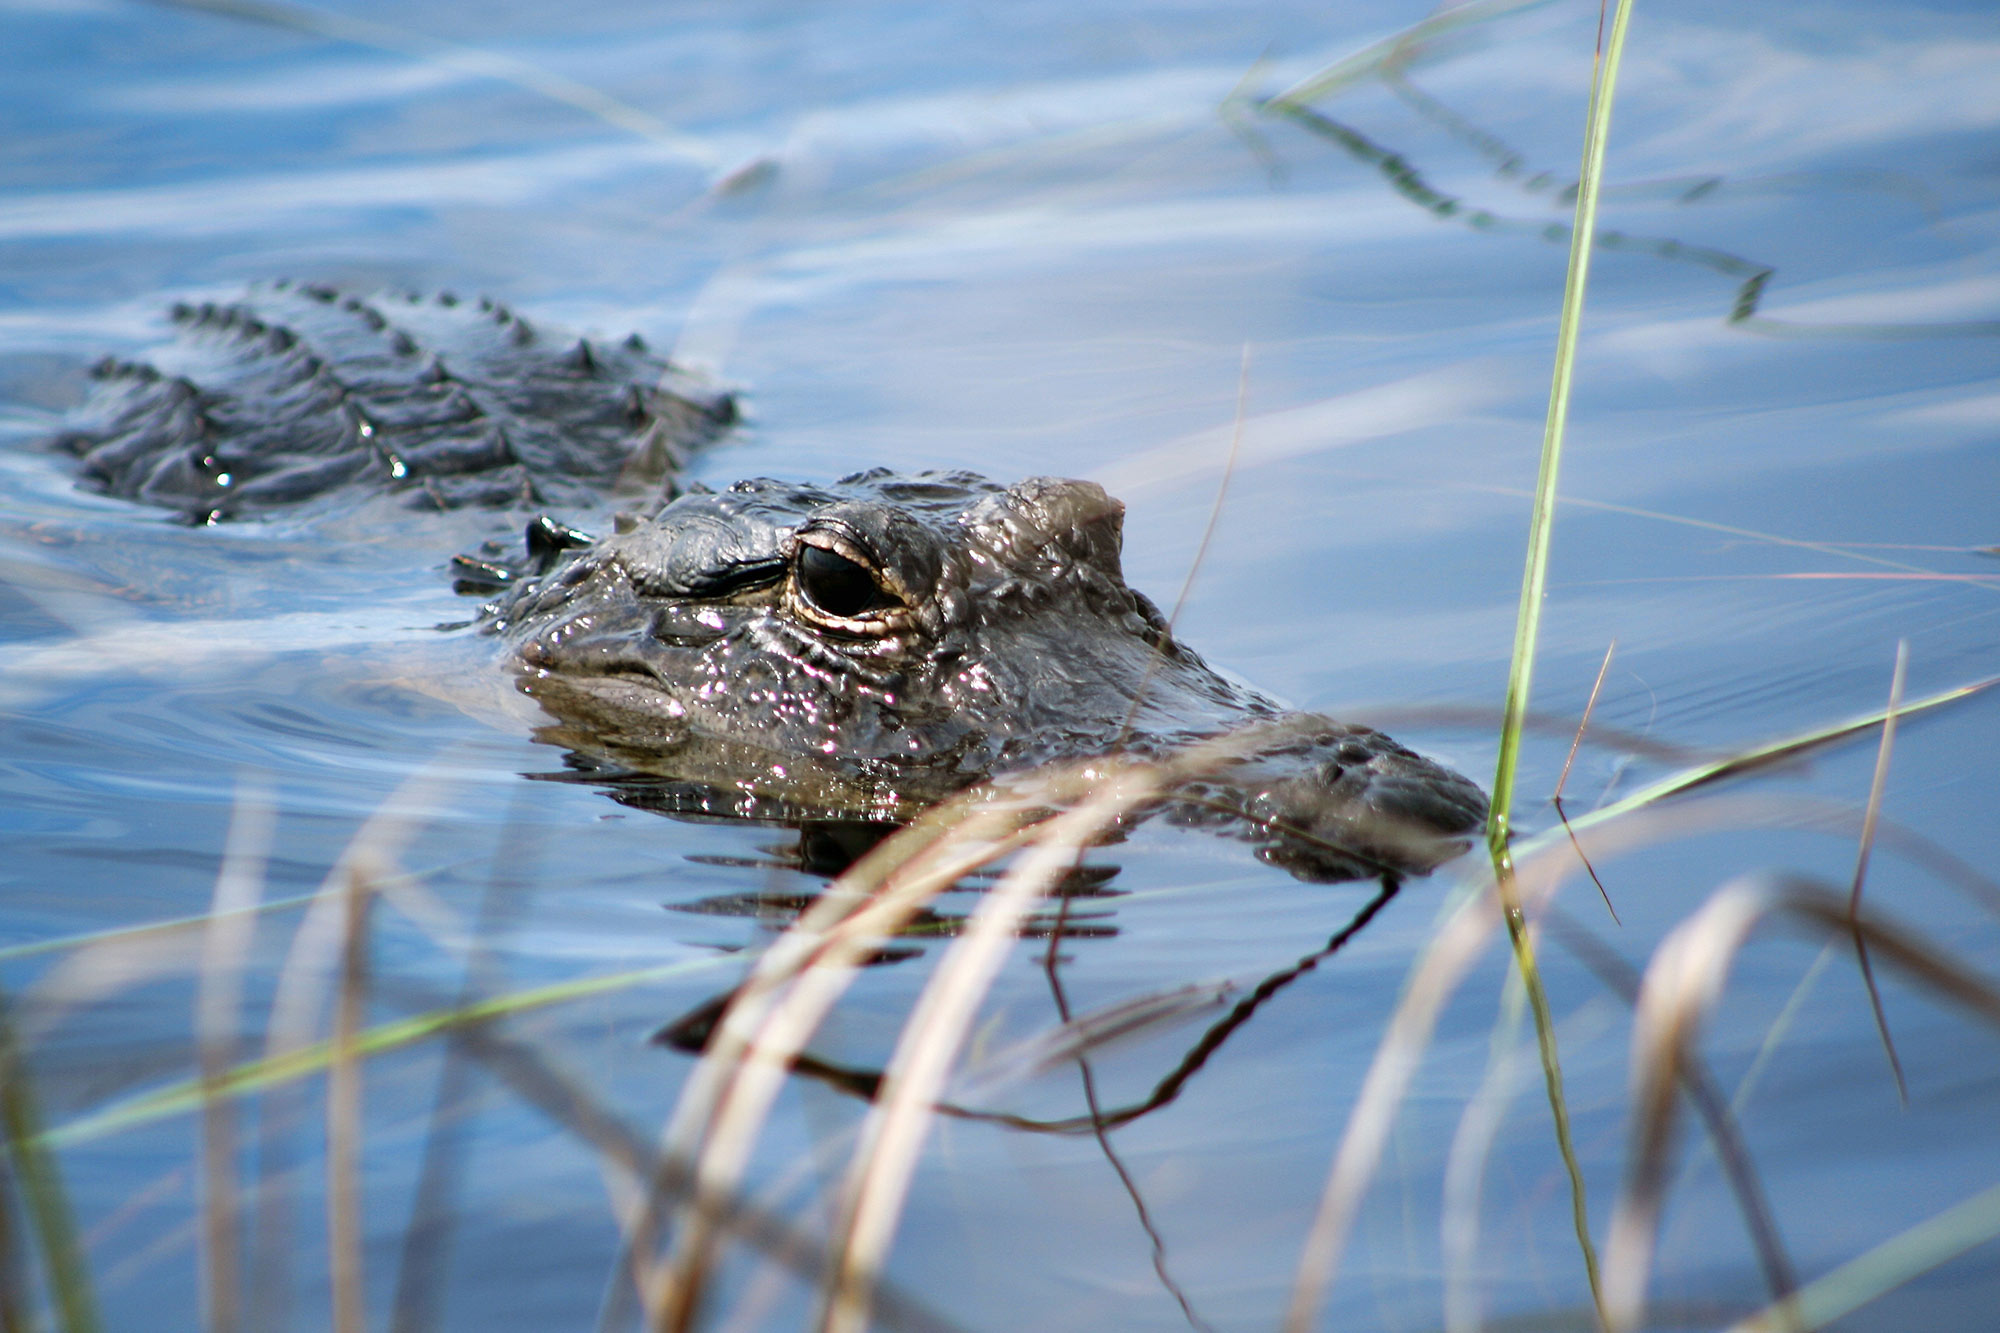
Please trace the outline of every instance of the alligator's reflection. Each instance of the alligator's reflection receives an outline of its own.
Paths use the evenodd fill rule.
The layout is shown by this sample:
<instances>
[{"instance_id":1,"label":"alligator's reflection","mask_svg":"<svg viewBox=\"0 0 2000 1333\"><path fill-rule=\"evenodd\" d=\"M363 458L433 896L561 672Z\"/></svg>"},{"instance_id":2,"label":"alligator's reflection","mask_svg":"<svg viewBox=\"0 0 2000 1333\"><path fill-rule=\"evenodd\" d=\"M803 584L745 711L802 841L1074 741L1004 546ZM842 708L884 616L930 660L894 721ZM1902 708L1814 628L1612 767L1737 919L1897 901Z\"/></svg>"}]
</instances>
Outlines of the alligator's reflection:
<instances>
[{"instance_id":1,"label":"alligator's reflection","mask_svg":"<svg viewBox=\"0 0 2000 1333\"><path fill-rule=\"evenodd\" d=\"M791 833L792 840L761 845L753 856L691 855L690 861L747 870L794 872L830 880L838 878L902 826L894 822L816 817L763 802L759 816L736 813L735 794L622 770L594 758L572 753L569 772L530 775L539 780L586 783L623 805L683 821L754 825ZM1117 934L1105 911L1073 908L1072 900L1123 896L1113 884L1119 866L1078 864L1065 872L1051 889L1050 900L1063 906L1030 915L1020 933L1027 938L1103 938ZM781 927L798 917L818 895L794 889L760 889L711 896L668 906L678 912L759 919ZM899 931L899 937L918 939L955 936L969 917L926 906ZM875 961L896 961L920 951L915 949L884 949ZM967 876L971 888L990 875Z\"/></svg>"},{"instance_id":2,"label":"alligator's reflection","mask_svg":"<svg viewBox=\"0 0 2000 1333\"><path fill-rule=\"evenodd\" d=\"M1119 1106L1094 1105L1088 1115L1044 1120L955 1102L939 1103L939 1113L1045 1133L1094 1133L1134 1121L1173 1102L1220 1048L1277 994L1336 954L1398 894L1402 877L1388 871L1373 876L1377 889L1331 937L1286 966L1259 977L1218 984L1179 986L1101 1012L1072 1014L1062 990L1057 942L1111 939L1119 933L1108 904L1127 892L1114 884L1120 866L1078 863L1054 884L1044 908L1024 919L1019 934L1051 943L1044 965L1062 1022L1014 1052L1003 1062L1016 1077L1031 1077L1060 1064L1083 1061L1105 1043L1184 1019L1197 1010L1221 1009L1141 1099ZM697 856L704 863L756 871L792 871L833 881L899 830L899 825L883 822L798 818L748 821L792 836L757 847L753 856ZM616 769L586 756L571 756L572 772L544 778L591 783L621 804L683 821L746 823L717 792ZM819 895L807 890L767 888L715 895L669 906L673 911L755 918L783 927L807 910ZM903 962L925 952L917 940L957 934L969 916L927 907L863 960L871 966ZM736 994L734 989L716 995L659 1029L654 1041L692 1055L704 1052ZM792 1070L842 1092L870 1100L878 1093L885 1073L877 1068L845 1064L802 1052L790 1061ZM990 873L967 876L960 889L978 890ZM1008 1081L1004 1076L975 1080L989 1085Z\"/></svg>"},{"instance_id":3,"label":"alligator's reflection","mask_svg":"<svg viewBox=\"0 0 2000 1333\"><path fill-rule=\"evenodd\" d=\"M1036 1072L1056 1063L1084 1061L1101 1041L1129 1037L1150 1016L1159 1022L1179 1019L1192 1009L1228 1003L1227 1010L1205 1028L1144 1097L1120 1106L1093 1105L1088 1115L1043 1119L946 1101L933 1108L941 1114L1033 1132L1063 1134L1097 1133L1136 1121L1172 1103L1215 1053L1273 997L1340 951L1398 894L1400 882L1395 876L1383 876L1376 891L1345 924L1313 951L1249 984L1184 987L1117 1006L1117 1014L1077 1014L1033 1042L1033 1050L1017 1050L1006 1063L1020 1072ZM711 998L655 1033L657 1042L694 1055L704 1051L735 994L733 990ZM874 1099L885 1077L884 1070L843 1064L802 1053L791 1061L792 1070L837 1090L866 1099ZM1069 931L1059 906L1053 929L1068 939ZM1062 982L1054 966L1048 968L1049 982L1060 998Z\"/></svg>"}]
</instances>

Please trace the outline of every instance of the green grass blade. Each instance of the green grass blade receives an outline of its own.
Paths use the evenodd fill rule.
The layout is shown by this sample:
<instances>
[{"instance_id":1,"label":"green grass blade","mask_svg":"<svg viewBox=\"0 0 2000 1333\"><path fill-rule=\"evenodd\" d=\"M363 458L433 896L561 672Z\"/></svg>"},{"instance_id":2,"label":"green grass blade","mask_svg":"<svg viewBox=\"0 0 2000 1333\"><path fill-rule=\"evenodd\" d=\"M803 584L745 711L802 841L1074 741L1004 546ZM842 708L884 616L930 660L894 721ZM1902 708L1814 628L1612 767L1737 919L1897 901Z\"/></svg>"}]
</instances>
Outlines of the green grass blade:
<instances>
[{"instance_id":1,"label":"green grass blade","mask_svg":"<svg viewBox=\"0 0 2000 1333\"><path fill-rule=\"evenodd\" d=\"M681 156L711 169L721 165L713 147L680 132L656 116L593 87L503 52L445 41L397 25L282 0L166 0L173 6L231 17L401 55L428 65L510 84L677 152Z\"/></svg>"},{"instance_id":2,"label":"green grass blade","mask_svg":"<svg viewBox=\"0 0 2000 1333\"><path fill-rule=\"evenodd\" d=\"M1539 1050L1558 1147L1570 1182L1573 1222L1593 1301L1602 1319L1604 1310L1598 1263L1590 1231L1585 1183L1571 1137L1553 1020L1515 888L1509 844L1510 816L1544 598L1552 524L1582 310L1596 234L1596 216L1615 85L1630 15L1631 0L1619 0L1608 44L1594 73L1549 403L1532 515L1487 833L1489 847L1511 943L1535 1020Z\"/></svg>"},{"instance_id":3,"label":"green grass blade","mask_svg":"<svg viewBox=\"0 0 2000 1333\"><path fill-rule=\"evenodd\" d=\"M1745 751L1690 766L1659 779L1610 804L1568 818L1571 833L1584 831L1670 798L1721 781L1779 765L1821 747L1866 733L1882 726L1890 711L1885 707L1841 722L1757 745ZM1894 711L1898 720L1967 699L2000 684L2000 676L1992 676L1901 703ZM1522 843L1522 850L1536 849L1566 836L1559 827L1539 833Z\"/></svg>"},{"instance_id":4,"label":"green grass blade","mask_svg":"<svg viewBox=\"0 0 2000 1333\"><path fill-rule=\"evenodd\" d=\"M1782 1333L1790 1328L1821 1328L1959 1255L2000 1236L2000 1185L1995 1185L1869 1250L1803 1287L1793 1297L1730 1327L1727 1333Z\"/></svg>"},{"instance_id":5,"label":"green grass blade","mask_svg":"<svg viewBox=\"0 0 2000 1333\"><path fill-rule=\"evenodd\" d=\"M113 940L129 940L178 931L204 929L210 922L240 915L261 915L310 905L317 895L313 893L262 901L255 906L218 913L205 913L37 940L0 949L0 963L51 953L67 951Z\"/></svg>"},{"instance_id":6,"label":"green grass blade","mask_svg":"<svg viewBox=\"0 0 2000 1333\"><path fill-rule=\"evenodd\" d=\"M1619 0L1607 48L1593 85L1563 303L1521 595L1487 836L1496 862L1504 859L1523 723L1528 705L1545 588L1552 522L1573 377L1577 341L1596 229L1597 207L1614 90L1630 13L1630 0Z\"/></svg>"},{"instance_id":7,"label":"green grass blade","mask_svg":"<svg viewBox=\"0 0 2000 1333\"><path fill-rule=\"evenodd\" d=\"M1382 65L1405 55L1410 49L1438 36L1543 4L1547 0L1475 0L1457 6L1444 8L1413 25L1313 73L1271 99L1273 104L1303 105L1373 76Z\"/></svg>"},{"instance_id":8,"label":"green grass blade","mask_svg":"<svg viewBox=\"0 0 2000 1333\"><path fill-rule=\"evenodd\" d=\"M29 1223L37 1235L47 1275L47 1285L62 1333L92 1333L100 1327L94 1292L57 1164L39 1127L39 1119L25 1069L4 1006L0 1006L0 1129Z\"/></svg>"},{"instance_id":9,"label":"green grass blade","mask_svg":"<svg viewBox=\"0 0 2000 1333\"><path fill-rule=\"evenodd\" d=\"M35 1143L46 1148L68 1148L176 1115L193 1113L213 1097L239 1097L324 1071L332 1061L332 1043L321 1041L285 1054L243 1062L212 1082L193 1077L116 1103L99 1111L41 1133ZM380 1024L356 1034L352 1049L361 1058L387 1053L463 1026L472 1025L555 1004L582 999L654 981L697 973L730 964L727 958L706 958L580 979L508 993L466 1006L435 1010Z\"/></svg>"}]
</instances>

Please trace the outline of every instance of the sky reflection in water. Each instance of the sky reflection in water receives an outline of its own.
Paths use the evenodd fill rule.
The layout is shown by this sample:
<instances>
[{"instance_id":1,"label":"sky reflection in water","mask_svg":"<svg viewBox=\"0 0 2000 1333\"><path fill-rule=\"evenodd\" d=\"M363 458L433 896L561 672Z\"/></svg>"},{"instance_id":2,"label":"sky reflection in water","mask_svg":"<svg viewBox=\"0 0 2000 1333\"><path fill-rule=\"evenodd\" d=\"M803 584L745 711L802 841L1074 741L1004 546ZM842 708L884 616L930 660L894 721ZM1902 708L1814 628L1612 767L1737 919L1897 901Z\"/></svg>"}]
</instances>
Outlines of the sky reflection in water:
<instances>
[{"instance_id":1,"label":"sky reflection in water","mask_svg":"<svg viewBox=\"0 0 2000 1333\"><path fill-rule=\"evenodd\" d=\"M1405 7L785 6L347 9L331 37L166 6L47 4L12 10L0 65L0 429L21 442L48 430L91 359L155 342L164 305L278 275L492 293L541 318L650 338L746 390L750 426L696 463L696 477L828 477L869 465L1094 476L1129 501L1127 575L1169 601L1209 514L1251 346L1241 465L1179 628L1215 662L1299 704L1340 714L1498 707L1546 387L1595 11L1547 4L1430 43L1401 88L1364 78L1317 110L1397 160L1389 172L1334 134L1220 104L1271 92L1422 17ZM1537 703L1574 718L1613 639L1618 643L1594 723L1693 748L1734 746L1880 707L1898 638L1910 641L1912 695L2000 671L2000 394L1994 393L2000 44L1985 7L1638 10L1620 94L1603 222L1630 240L1599 255L1584 332ZM660 906L816 888L779 829L662 821L573 783L521 781L560 768L482 642L431 628L464 617L442 563L490 533L475 514L427 524L380 505L207 533L74 492L48 455L10 448L0 460L0 781L9 865L0 947L203 912L244 774L278 793L271 896L308 893L366 818L419 773L422 817L402 862L463 919L499 884L498 965L511 987L680 963L690 970L519 1020L645 1134L669 1111L688 1062L644 1039L730 982L765 925ZM1742 1121L1795 1266L1811 1277L1996 1180L1994 1039L1890 976L1884 997L1912 1094L1900 1113L1852 961L1837 954L1765 1064L1757 1052L1818 951L1779 935L1746 952L1706 1050ZM1177 1286L1214 1327L1268 1327L1282 1306L1328 1157L1403 981L1451 885L1415 884L1335 956L1284 989L1162 1110L1116 1132ZM1095 1141L946 1121L918 1183L890 1276L971 1326L1187 1328L1126 1194ZM1152 826L1103 851L1111 934L1065 943L1067 1000L1078 1011L1221 976L1251 984L1314 952L1362 907L1368 890L1298 885L1225 844ZM617 1240L591 1156L516 1100L496 1093L471 1121L445 1327L581 1327L597 1309ZM1446 1014L1334 1292L1329 1327L1431 1327L1440 1319L1439 1177L1487 1060L1503 968L1490 958ZM197 1317L189 1122L176 1118L63 1154L110 1327ZM1531 1049L1511 1028L1475 1275L1493 1313L1582 1309L1586 1296ZM1760 817L1599 864L1624 926L1572 885L1564 905L1636 964L1719 883L1775 865L1846 881L1854 843ZM68 1013L35 1051L37 1087L56 1125L188 1072L192 984L179 971ZM2000 704L1984 697L1904 730L1885 814L1991 876ZM1627 1012L1573 957L1545 949L1599 1238L1622 1173ZM373 1308L386 1309L439 1061L435 1042L370 1063L367 1201ZM1712 1154L1691 1146L1667 1219L1656 1298L1749 1310L1762 1282ZM378 1021L451 1000L463 942L385 910L377 919ZM1871 872L1871 898L1978 964L2000 957L1993 919L1886 849ZM1970 1326L2000 1299L1990 1245L1857 1315L1854 1327ZM859 1107L811 1086L783 1104L753 1178L799 1201L806 1154L842 1156ZM830 1062L878 1066L930 963L872 968L814 1051ZM1107 1105L1143 1098L1202 1028L1197 1016L1107 1051L1093 1065ZM1005 971L982 1041L995 1050L1057 1021L1027 949ZM1753 790L1860 807L1874 755L1859 743ZM306 1135L294 1249L303 1321L326 1309L317 1156ZM1658 771L1611 748L1585 751L1566 788L1573 813ZM1491 728L1402 722L1397 732L1484 776ZM1010 1113L1056 1119L1082 1111L1073 1067L1000 1095ZM268 914L247 973L253 1015L269 1002L297 912ZM1568 739L1544 735L1527 757L1522 820L1541 826ZM1756 330L1726 323L1746 275L1768 267ZM10 996L54 975L41 954L0 964ZM587 91L635 111L622 128L574 105ZM796 1325L805 1298L784 1287L766 1327ZM749 1290L741 1260L719 1309Z\"/></svg>"}]
</instances>

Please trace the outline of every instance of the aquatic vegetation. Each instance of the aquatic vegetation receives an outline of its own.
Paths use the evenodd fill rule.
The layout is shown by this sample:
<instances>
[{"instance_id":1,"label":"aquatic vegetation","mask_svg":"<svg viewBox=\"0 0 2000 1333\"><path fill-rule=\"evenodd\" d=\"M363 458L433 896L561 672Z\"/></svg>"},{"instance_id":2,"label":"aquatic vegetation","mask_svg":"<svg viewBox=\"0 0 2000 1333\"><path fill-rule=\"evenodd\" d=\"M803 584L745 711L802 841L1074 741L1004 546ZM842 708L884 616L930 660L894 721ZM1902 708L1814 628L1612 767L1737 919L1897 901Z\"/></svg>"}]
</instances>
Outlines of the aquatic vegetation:
<instances>
[{"instance_id":1,"label":"aquatic vegetation","mask_svg":"<svg viewBox=\"0 0 2000 1333\"><path fill-rule=\"evenodd\" d=\"M1224 134L1122 114L1107 80L1063 89L1075 119L991 130L985 95L906 100L869 126L953 140L882 169L827 155L810 130L748 150L523 59L359 19L234 0L193 7L417 57L412 77L549 98L560 115L614 121L702 181L616 200L657 244L694 208L733 252L677 295L712 348L761 310L797 309L800 333L745 326L741 343L787 348L753 376L748 445L784 460L867 437L826 469L1010 461L935 459L932 345L977 347L954 372L1026 407L981 435L987 399L955 399L968 452L1059 450L1106 430L1184 554L1241 605L1218 642L1308 641L1271 661L1304 703L1372 692L1408 702L1366 720L1501 768L1490 865L1463 859L1450 880L1302 886L1133 815L1255 736L1154 758L1053 768L947 802L906 826L700 824L640 780L529 749L531 719L472 696L463 657L426 676L442 591L284 620L147 621L130 571L179 573L210 610L278 571L372 587L389 561L314 549L281 522L201 534L104 516L17 468L30 516L4 528L6 615L26 627L1 684L24 803L10 830L36 880L10 909L0 1044L0 1325L91 1329L149 1307L210 1327L655 1327L1696 1327L1782 1330L1984 1300L2000 1213L1991 1122L1995 844L1972 814L1993 714L1989 533L1906 508L1984 485L1976 462L1879 443L1986 410L1977 357L1938 395L1893 350L1921 337L1948 379L1955 347L1993 331L1962 292L1840 316L1849 256L1794 245L1792 211L1730 232L1707 211L1747 195L1746 175L1633 186L1535 171L1494 105L1540 80L1552 38L1495 90L1448 76L1477 39L1524 43L1525 5L1458 5L1331 64L1289 59L1287 92L1230 98L1224 113L1341 189L1217 200L1255 167ZM1446 331L1501 359L1492 375L1396 355L1440 295L1348 312L1327 275L1382 268L1389 286L1461 261L1496 314ZM1151 303L1067 337L1132 252L1138 282L1314 291L1264 324L1198 312L1220 355ZM1570 281L1542 488L1472 462L1526 438L1555 297L1544 242L1570 245ZM1110 342L1168 367L1092 416L1063 396L1082 349ZM1162 446L1149 399L1193 363L1216 381L1172 403L1211 428ZM932 279L992 247L1009 257L988 305L939 294ZM1884 521L1780 502L1835 486L1843 447ZM1732 283L1623 300L1616 283L1693 264ZM1676 201L1671 227L1594 226L1590 201ZM885 431L850 429L860 384L910 393ZM1330 239L1334 262L1251 248L1259 227ZM94 769L47 759L91 742L100 707L126 728ZM1565 378L1578 393L1567 496L1553 485ZM1048 352L1009 345L997 312L1034 304ZM1672 356L1724 363L1742 387L1703 397ZM1011 252L1053 234L1093 238L1040 271ZM576 251L572 234L483 218L488 233ZM799 346L837 366L786 405ZM302 632L312 675L253 655ZM1690 402L1664 429L1630 406L1653 393ZM1581 305L1589 236L1613 298ZM1856 651L1823 662L1824 626L1850 617ZM126 885L212 886L207 910ZM1531 324L1535 360L1491 351L1512 324ZM1211 249L1174 241L1222 217L1237 230ZM1793 385L1808 346L1834 388ZM1076 427L1045 445L1044 394ZM866 380L852 366L895 353L912 365ZM1359 685L1320 666L1348 655L1372 665ZM1604 151L1610 64L1587 140ZM128 684L172 679L172 714ZM1945 215L1976 248L1981 224L1962 202ZM1620 488L1609 452L1658 482ZM1719 461L1767 431L1777 453ZM1526 512L1531 572L1511 599ZM1635 375L1604 350L1642 346ZM1515 679L1498 707L1512 622ZM1395 375L1401 396L1352 399Z\"/></svg>"}]
</instances>

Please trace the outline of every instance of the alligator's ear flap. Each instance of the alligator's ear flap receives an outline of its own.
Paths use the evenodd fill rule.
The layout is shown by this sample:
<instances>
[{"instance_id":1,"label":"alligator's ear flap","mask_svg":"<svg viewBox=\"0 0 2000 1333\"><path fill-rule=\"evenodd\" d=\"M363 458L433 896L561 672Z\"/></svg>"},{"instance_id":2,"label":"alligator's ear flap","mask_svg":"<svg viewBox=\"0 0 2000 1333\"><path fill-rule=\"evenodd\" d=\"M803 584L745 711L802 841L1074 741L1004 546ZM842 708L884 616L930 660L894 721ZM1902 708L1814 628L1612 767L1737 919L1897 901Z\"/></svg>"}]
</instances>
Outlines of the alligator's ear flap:
<instances>
[{"instance_id":1,"label":"alligator's ear flap","mask_svg":"<svg viewBox=\"0 0 2000 1333\"><path fill-rule=\"evenodd\" d=\"M1006 503L1014 518L1009 535L1021 557L1047 551L1044 559L1053 557L1093 566L1122 584L1121 558L1124 505L1094 482L1036 476L1017 483L1006 491Z\"/></svg>"}]
</instances>

